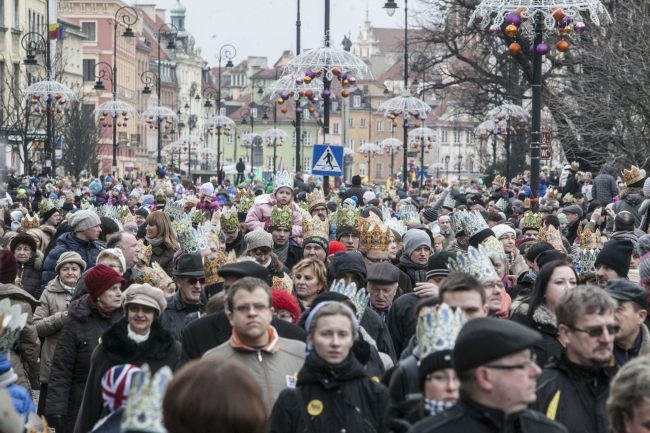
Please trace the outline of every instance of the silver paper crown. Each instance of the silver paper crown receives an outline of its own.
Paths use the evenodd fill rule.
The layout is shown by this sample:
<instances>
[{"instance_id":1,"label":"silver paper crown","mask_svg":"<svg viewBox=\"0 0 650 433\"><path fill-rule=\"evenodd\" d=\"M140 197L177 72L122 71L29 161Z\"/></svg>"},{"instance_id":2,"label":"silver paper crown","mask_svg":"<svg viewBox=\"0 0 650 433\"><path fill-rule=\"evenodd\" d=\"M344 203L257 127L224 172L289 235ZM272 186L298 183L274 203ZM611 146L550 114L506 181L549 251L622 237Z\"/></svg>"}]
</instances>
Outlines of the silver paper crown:
<instances>
[{"instance_id":1,"label":"silver paper crown","mask_svg":"<svg viewBox=\"0 0 650 433\"><path fill-rule=\"evenodd\" d=\"M489 228L487 223L481 214L477 211L469 211L463 210L457 213L464 232L468 238L470 238L475 235L484 230Z\"/></svg>"},{"instance_id":2,"label":"silver paper crown","mask_svg":"<svg viewBox=\"0 0 650 433\"><path fill-rule=\"evenodd\" d=\"M464 230L464 228L462 222L462 216L460 212L461 211L455 211L449 215L450 217L450 224L452 229L455 234L458 234Z\"/></svg>"},{"instance_id":3,"label":"silver paper crown","mask_svg":"<svg viewBox=\"0 0 650 433\"><path fill-rule=\"evenodd\" d=\"M420 360L432 353L443 350L452 350L454 346L457 336L465 322L462 312L460 308L452 308L443 303L438 308L428 307L419 315L416 327L417 341L416 353Z\"/></svg>"},{"instance_id":4,"label":"silver paper crown","mask_svg":"<svg viewBox=\"0 0 650 433\"><path fill-rule=\"evenodd\" d=\"M118 207L108 204L104 204L99 207L96 211L98 216L103 217L109 218L115 222L118 226L121 232L123 228L121 223L119 211Z\"/></svg>"},{"instance_id":5,"label":"silver paper crown","mask_svg":"<svg viewBox=\"0 0 650 433\"><path fill-rule=\"evenodd\" d=\"M333 282L330 287L330 291L342 294L349 298L354 303L356 310L356 315L359 321L362 318L369 301L369 297L364 288L358 289L355 283L346 284L345 280L341 279Z\"/></svg>"},{"instance_id":6,"label":"silver paper crown","mask_svg":"<svg viewBox=\"0 0 650 433\"><path fill-rule=\"evenodd\" d=\"M488 252L481 244L478 249L471 246L468 249L467 253L462 252L458 252L455 259L453 258L449 258L448 265L450 273L465 273L471 275L480 281L493 277L499 277L489 257Z\"/></svg>"},{"instance_id":7,"label":"silver paper crown","mask_svg":"<svg viewBox=\"0 0 650 433\"><path fill-rule=\"evenodd\" d=\"M420 224L421 222L420 216L418 211L415 206L409 204L405 204L400 207L400 217L404 224L408 226L410 224Z\"/></svg>"},{"instance_id":8,"label":"silver paper crown","mask_svg":"<svg viewBox=\"0 0 650 433\"><path fill-rule=\"evenodd\" d=\"M168 214L172 220L181 219L186 215L184 208L184 200L176 200L178 201L169 200L164 207L164 212Z\"/></svg>"},{"instance_id":9,"label":"silver paper crown","mask_svg":"<svg viewBox=\"0 0 650 433\"><path fill-rule=\"evenodd\" d=\"M581 279L588 279L594 277L596 272L595 266L595 262L597 259L598 254L600 250L596 249L585 249L580 251L577 255L575 266L576 270L578 274Z\"/></svg>"},{"instance_id":10,"label":"silver paper crown","mask_svg":"<svg viewBox=\"0 0 650 433\"><path fill-rule=\"evenodd\" d=\"M173 375L171 369L165 366L158 370L152 377L149 366L145 364L140 371L133 374L131 388L122 417L121 427L121 431L135 431L147 433L166 433L163 421L162 403L168 383L171 381Z\"/></svg>"},{"instance_id":11,"label":"silver paper crown","mask_svg":"<svg viewBox=\"0 0 650 433\"><path fill-rule=\"evenodd\" d=\"M185 254L200 253L202 250L207 249L207 240L205 235L193 227L191 218L187 215L184 214L182 217L173 219L172 226L177 235L181 251Z\"/></svg>"},{"instance_id":12,"label":"silver paper crown","mask_svg":"<svg viewBox=\"0 0 650 433\"><path fill-rule=\"evenodd\" d=\"M404 222L394 217L390 217L392 218L387 219L385 223L386 226L400 234L400 236L404 236L407 230L407 228Z\"/></svg>"},{"instance_id":13,"label":"silver paper crown","mask_svg":"<svg viewBox=\"0 0 650 433\"><path fill-rule=\"evenodd\" d=\"M451 209L454 209L456 205L456 200L452 197L449 195L447 195L444 200L442 206L443 207Z\"/></svg>"},{"instance_id":14,"label":"silver paper crown","mask_svg":"<svg viewBox=\"0 0 650 433\"><path fill-rule=\"evenodd\" d=\"M0 352L6 352L13 348L15 342L19 334L26 324L27 322L27 314L23 313L19 304L12 305L9 299L6 298L0 301Z\"/></svg>"},{"instance_id":15,"label":"silver paper crown","mask_svg":"<svg viewBox=\"0 0 650 433\"><path fill-rule=\"evenodd\" d=\"M293 174L285 170L277 171L274 181L273 190L275 191L282 187L287 187L293 190L294 182L294 178Z\"/></svg>"},{"instance_id":16,"label":"silver paper crown","mask_svg":"<svg viewBox=\"0 0 650 433\"><path fill-rule=\"evenodd\" d=\"M504 198L501 197L495 204L495 207L502 212L505 212L507 208L508 203L507 202Z\"/></svg>"}]
</instances>

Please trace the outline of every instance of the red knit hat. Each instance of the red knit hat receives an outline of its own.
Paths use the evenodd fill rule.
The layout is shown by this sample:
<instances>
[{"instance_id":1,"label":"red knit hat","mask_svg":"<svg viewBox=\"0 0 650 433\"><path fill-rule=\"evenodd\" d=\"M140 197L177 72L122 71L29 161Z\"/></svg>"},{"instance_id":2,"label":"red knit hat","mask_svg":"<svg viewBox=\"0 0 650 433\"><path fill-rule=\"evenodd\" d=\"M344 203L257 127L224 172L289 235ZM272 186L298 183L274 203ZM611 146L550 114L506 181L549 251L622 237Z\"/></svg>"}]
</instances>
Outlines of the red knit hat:
<instances>
[{"instance_id":1,"label":"red knit hat","mask_svg":"<svg viewBox=\"0 0 650 433\"><path fill-rule=\"evenodd\" d=\"M343 243L339 241L330 241L329 244L328 255L333 255L338 252L345 252L348 250L347 249Z\"/></svg>"},{"instance_id":2,"label":"red knit hat","mask_svg":"<svg viewBox=\"0 0 650 433\"><path fill-rule=\"evenodd\" d=\"M15 282L18 270L18 264L12 252L8 249L0 249L0 284L14 284Z\"/></svg>"},{"instance_id":3,"label":"red knit hat","mask_svg":"<svg viewBox=\"0 0 650 433\"><path fill-rule=\"evenodd\" d=\"M277 289L271 291L272 301L272 305L275 310L284 310L288 311L292 315L293 323L297 323L300 316L300 308L297 299L293 295L288 292L284 290Z\"/></svg>"},{"instance_id":4,"label":"red knit hat","mask_svg":"<svg viewBox=\"0 0 650 433\"><path fill-rule=\"evenodd\" d=\"M91 269L86 275L85 282L89 295L92 300L95 300L117 283L122 283L126 280L116 271L110 267L102 264L98 264Z\"/></svg>"}]
</instances>

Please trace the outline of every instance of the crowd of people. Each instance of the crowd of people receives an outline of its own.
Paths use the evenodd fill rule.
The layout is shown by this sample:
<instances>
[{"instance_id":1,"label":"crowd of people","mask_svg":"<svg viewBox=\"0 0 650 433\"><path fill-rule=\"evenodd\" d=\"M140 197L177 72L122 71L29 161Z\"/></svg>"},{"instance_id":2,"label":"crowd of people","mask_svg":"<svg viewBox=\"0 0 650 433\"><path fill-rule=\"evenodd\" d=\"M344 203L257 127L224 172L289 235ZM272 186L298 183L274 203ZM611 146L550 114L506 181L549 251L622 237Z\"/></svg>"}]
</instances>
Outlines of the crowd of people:
<instances>
[{"instance_id":1,"label":"crowd of people","mask_svg":"<svg viewBox=\"0 0 650 433\"><path fill-rule=\"evenodd\" d=\"M572 162L556 173L545 168L540 177L539 198L531 197L528 171L508 180L500 175L454 182L440 179L407 186L393 178L384 185L365 185L359 175L337 189L323 191L317 178L281 170L272 180L234 185L227 180L192 183L161 168L144 178L44 178L10 176L0 189L0 433L54 431L64 433L113 432L287 432L501 432L638 433L650 431L650 233L650 177L635 165L618 174L607 164L595 178Z\"/></svg>"}]
</instances>

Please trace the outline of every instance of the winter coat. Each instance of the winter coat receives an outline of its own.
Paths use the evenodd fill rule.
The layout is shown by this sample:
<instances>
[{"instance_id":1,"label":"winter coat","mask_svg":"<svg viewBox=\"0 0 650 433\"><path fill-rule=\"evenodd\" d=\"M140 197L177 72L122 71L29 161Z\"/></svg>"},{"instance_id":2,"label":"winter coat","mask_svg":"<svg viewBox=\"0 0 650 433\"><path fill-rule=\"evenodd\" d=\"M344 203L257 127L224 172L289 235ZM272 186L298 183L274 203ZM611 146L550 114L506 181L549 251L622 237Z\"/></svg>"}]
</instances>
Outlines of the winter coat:
<instances>
[{"instance_id":1,"label":"winter coat","mask_svg":"<svg viewBox=\"0 0 650 433\"><path fill-rule=\"evenodd\" d=\"M633 214L635 218L635 226L639 227L641 223L641 217L639 213L639 209L644 199L642 188L634 187L629 187L620 192L620 200L614 204L614 211L618 213L623 211L627 211Z\"/></svg>"},{"instance_id":2,"label":"winter coat","mask_svg":"<svg viewBox=\"0 0 650 433\"><path fill-rule=\"evenodd\" d=\"M230 244L226 244L225 249L226 254L228 254L234 250L237 257L241 257L245 253L246 249L246 244L244 239L244 235L241 230L240 231L236 239Z\"/></svg>"},{"instance_id":3,"label":"winter coat","mask_svg":"<svg viewBox=\"0 0 650 433\"><path fill-rule=\"evenodd\" d=\"M597 368L580 366L573 363L568 360L564 352L561 357L550 367L544 370L542 374L537 380L537 399L531 408L539 411L551 419L557 421L565 426L570 433L608 433L608 420L606 406L610 383L616 372L616 367Z\"/></svg>"},{"instance_id":4,"label":"winter coat","mask_svg":"<svg viewBox=\"0 0 650 433\"><path fill-rule=\"evenodd\" d=\"M204 303L194 304L188 304L183 301L179 290L173 295L167 298L167 307L160 317L160 324L173 335L175 339L180 341L182 333L187 323L186 318L189 314L196 312L202 313L204 308Z\"/></svg>"},{"instance_id":5,"label":"winter coat","mask_svg":"<svg viewBox=\"0 0 650 433\"><path fill-rule=\"evenodd\" d=\"M414 402L418 402L422 400L422 395L420 387L418 366L419 360L415 355L411 355L403 359L401 359L393 371L389 381L390 409L389 416L391 419L395 418L399 419L404 417L412 409Z\"/></svg>"},{"instance_id":6,"label":"winter coat","mask_svg":"<svg viewBox=\"0 0 650 433\"><path fill-rule=\"evenodd\" d=\"M246 217L245 223L249 231L253 231L257 228L262 228L263 230L267 230L269 225L272 208L276 203L275 196L272 194L258 196L255 200L255 204L249 211ZM292 222L291 237L297 240L302 237L302 217L298 205L293 201L288 204L292 211Z\"/></svg>"},{"instance_id":7,"label":"winter coat","mask_svg":"<svg viewBox=\"0 0 650 433\"><path fill-rule=\"evenodd\" d=\"M122 318L122 309L115 310L110 317L103 317L95 305L90 305L88 295L72 302L68 309L69 316L63 326L52 360L48 385L46 408L46 416L51 417L61 417L61 421L57 432L67 433L72 432L78 411L82 401L85 385L90 369L91 356L102 334L116 322Z\"/></svg>"},{"instance_id":8,"label":"winter coat","mask_svg":"<svg viewBox=\"0 0 650 433\"><path fill-rule=\"evenodd\" d=\"M42 251L46 250L48 246L52 240L55 236L57 229L58 228L54 226L49 224L44 224L40 226L40 230L44 233L45 238L44 239L44 243L41 248Z\"/></svg>"},{"instance_id":9,"label":"winter coat","mask_svg":"<svg viewBox=\"0 0 650 433\"><path fill-rule=\"evenodd\" d=\"M397 361L397 356L388 328L386 324L376 312L370 308L367 307L360 321L360 324L376 344L377 350L388 355L393 361Z\"/></svg>"},{"instance_id":10,"label":"winter coat","mask_svg":"<svg viewBox=\"0 0 650 433\"><path fill-rule=\"evenodd\" d=\"M69 251L77 252L86 264L88 269L95 265L97 257L103 248L95 241L89 241L80 239L71 231L60 236L56 241L56 245L47 255L43 267L43 272L41 280L41 285L43 289L53 279L57 276L55 270L56 263L62 253Z\"/></svg>"},{"instance_id":11,"label":"winter coat","mask_svg":"<svg viewBox=\"0 0 650 433\"><path fill-rule=\"evenodd\" d=\"M384 386L371 380L353 355L349 355L347 359L338 365L328 364L313 352L307 358L299 373L295 389L285 389L280 395L272 411L270 433L339 432L371 433L384 431L388 406L388 393Z\"/></svg>"},{"instance_id":12,"label":"winter coat","mask_svg":"<svg viewBox=\"0 0 650 433\"><path fill-rule=\"evenodd\" d=\"M24 290L13 284L0 284L0 300L7 298L10 300L11 305L18 304L21 308L21 312L27 314L27 321L25 327L21 330L13 347L10 351L10 359L13 369L18 377L17 384L22 386L29 390L38 388L39 360L40 344L33 318L33 310L40 303Z\"/></svg>"},{"instance_id":13,"label":"winter coat","mask_svg":"<svg viewBox=\"0 0 650 433\"><path fill-rule=\"evenodd\" d=\"M416 423L409 433L421 433L434 431L440 433L567 433L567 429L558 423L550 420L542 414L531 410L525 410L508 416L502 411L484 406L473 400L461 390L459 402L451 408L432 417L428 417Z\"/></svg>"},{"instance_id":14,"label":"winter coat","mask_svg":"<svg viewBox=\"0 0 650 433\"><path fill-rule=\"evenodd\" d=\"M164 244L161 244L156 246L152 246L152 251L151 262L156 262L169 276L173 276L173 267L174 269L173 257L176 250ZM149 243L145 238L144 243L145 245L149 245Z\"/></svg>"},{"instance_id":15,"label":"winter coat","mask_svg":"<svg viewBox=\"0 0 650 433\"><path fill-rule=\"evenodd\" d=\"M217 313L204 316L188 324L182 335L182 345L183 349L182 360L183 363L200 358L209 350L219 346L229 339L232 333L232 328L224 311ZM280 337L296 340L304 342L306 339L306 333L302 328L273 316L271 324L277 331Z\"/></svg>"},{"instance_id":16,"label":"winter coat","mask_svg":"<svg viewBox=\"0 0 650 433\"><path fill-rule=\"evenodd\" d=\"M542 367L546 366L548 363L558 359L561 355L563 350L563 346L559 340L555 314L551 311L543 304L536 307L531 319L528 318L529 304L516 299L511 306L511 314L510 319L538 331L543 337L542 341L535 344L532 348L537 357L537 363Z\"/></svg>"},{"instance_id":17,"label":"winter coat","mask_svg":"<svg viewBox=\"0 0 650 433\"><path fill-rule=\"evenodd\" d=\"M614 197L618 195L619 192L615 177L613 175L614 171L610 164L604 164L599 175L595 177L593 181L592 194L593 198L598 201L604 206L612 202Z\"/></svg>"},{"instance_id":18,"label":"winter coat","mask_svg":"<svg viewBox=\"0 0 650 433\"><path fill-rule=\"evenodd\" d=\"M389 312L388 321L388 327L398 359L399 359L402 352L407 345L410 338L415 335L417 319L416 314L416 304L422 299L414 293L409 293L399 297L392 305Z\"/></svg>"},{"instance_id":19,"label":"winter coat","mask_svg":"<svg viewBox=\"0 0 650 433\"><path fill-rule=\"evenodd\" d=\"M650 198L643 199L644 200L639 208L638 213L641 219L640 226L639 224L639 229L645 233L648 233L648 229L650 225Z\"/></svg>"},{"instance_id":20,"label":"winter coat","mask_svg":"<svg viewBox=\"0 0 650 433\"><path fill-rule=\"evenodd\" d=\"M202 358L225 361L232 360L250 371L260 387L263 398L269 413L282 390L288 387L293 383L293 379L303 365L305 356L305 344L299 341L286 339L279 337L276 330L271 326L269 330L270 335L269 342L264 348L255 348L247 346L237 337L234 331L232 337L226 342L206 352Z\"/></svg>"},{"instance_id":21,"label":"winter coat","mask_svg":"<svg viewBox=\"0 0 650 433\"><path fill-rule=\"evenodd\" d=\"M646 324L641 324L640 333L636 342L632 348L626 350L619 347L615 342L614 349L614 354L617 364L619 367L623 365L636 357L650 354L650 332Z\"/></svg>"},{"instance_id":22,"label":"winter coat","mask_svg":"<svg viewBox=\"0 0 650 433\"><path fill-rule=\"evenodd\" d=\"M36 251L26 263L22 264L18 263L18 270L17 279L20 279L20 287L27 291L30 295L36 299L39 299L41 295L41 277L44 257L42 251Z\"/></svg>"},{"instance_id":23,"label":"winter coat","mask_svg":"<svg viewBox=\"0 0 650 433\"><path fill-rule=\"evenodd\" d=\"M105 331L101 338L101 343L97 346L92 355L89 375L87 380L81 405L74 429L75 433L88 433L103 414L103 404L101 380L104 375L111 367L121 364L132 364L139 367L147 363L153 373L166 365L174 371L180 363L181 346L168 331L163 328L156 319L152 324L149 336L145 342L137 343L128 337L127 320L122 319Z\"/></svg>"},{"instance_id":24,"label":"winter coat","mask_svg":"<svg viewBox=\"0 0 650 433\"><path fill-rule=\"evenodd\" d=\"M563 189L563 194L565 194L569 193L572 195L574 195L581 190L580 185L576 177L575 173L569 173L565 185Z\"/></svg>"},{"instance_id":25,"label":"winter coat","mask_svg":"<svg viewBox=\"0 0 650 433\"><path fill-rule=\"evenodd\" d=\"M34 321L39 338L42 342L40 372L40 379L41 383L48 383L52 359L64 324L67 319L67 313L68 306L72 299L72 294L63 287L58 277L50 281L46 287L40 298L40 304L36 309L34 315Z\"/></svg>"}]
</instances>

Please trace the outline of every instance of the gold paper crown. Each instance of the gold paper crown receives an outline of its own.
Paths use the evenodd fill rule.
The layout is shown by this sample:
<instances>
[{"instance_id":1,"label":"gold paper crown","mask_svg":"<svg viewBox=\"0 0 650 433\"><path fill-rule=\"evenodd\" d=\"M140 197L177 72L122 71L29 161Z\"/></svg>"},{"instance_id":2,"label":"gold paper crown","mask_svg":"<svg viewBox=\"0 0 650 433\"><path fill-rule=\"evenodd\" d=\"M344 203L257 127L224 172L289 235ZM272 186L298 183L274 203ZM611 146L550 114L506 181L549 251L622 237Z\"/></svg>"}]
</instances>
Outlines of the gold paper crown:
<instances>
[{"instance_id":1,"label":"gold paper crown","mask_svg":"<svg viewBox=\"0 0 650 433\"><path fill-rule=\"evenodd\" d=\"M205 257L203 263L205 274L206 284L213 284L223 282L223 278L218 275L218 269L222 266L229 263L236 263L236 255L234 249L230 254L226 254L222 251L218 251L216 254Z\"/></svg>"},{"instance_id":2,"label":"gold paper crown","mask_svg":"<svg viewBox=\"0 0 650 433\"><path fill-rule=\"evenodd\" d=\"M26 216L21 220L21 228L25 231L26 231L33 228L39 228L40 226L40 217L36 213L33 218L28 215Z\"/></svg>"},{"instance_id":3,"label":"gold paper crown","mask_svg":"<svg viewBox=\"0 0 650 433\"><path fill-rule=\"evenodd\" d=\"M318 237L323 239L327 242L329 239L329 220L322 221L318 216L312 217L311 215L305 214L302 221L303 233L304 240L306 239Z\"/></svg>"},{"instance_id":4,"label":"gold paper crown","mask_svg":"<svg viewBox=\"0 0 650 433\"><path fill-rule=\"evenodd\" d=\"M245 189L239 189L236 194L235 199L235 203L240 203L242 199L250 198L252 201L253 197L252 191Z\"/></svg>"},{"instance_id":5,"label":"gold paper crown","mask_svg":"<svg viewBox=\"0 0 650 433\"><path fill-rule=\"evenodd\" d=\"M380 223L374 222L375 223L363 224L361 229L359 250L364 253L374 250L376 251L387 252L391 237L391 229Z\"/></svg>"},{"instance_id":6,"label":"gold paper crown","mask_svg":"<svg viewBox=\"0 0 650 433\"><path fill-rule=\"evenodd\" d=\"M292 294L293 288L293 283L292 279L288 274L284 273L282 277L273 276L272 281L271 289L278 289Z\"/></svg>"},{"instance_id":7,"label":"gold paper crown","mask_svg":"<svg viewBox=\"0 0 650 433\"><path fill-rule=\"evenodd\" d=\"M545 196L546 200L557 200L557 196L558 194L556 189L554 188L548 187Z\"/></svg>"},{"instance_id":8,"label":"gold paper crown","mask_svg":"<svg viewBox=\"0 0 650 433\"><path fill-rule=\"evenodd\" d=\"M123 225L124 226L126 226L128 224L137 224L137 219L136 215L129 213L122 217L121 221Z\"/></svg>"},{"instance_id":9,"label":"gold paper crown","mask_svg":"<svg viewBox=\"0 0 650 433\"><path fill-rule=\"evenodd\" d=\"M138 243L136 251L137 251L136 255L137 259L141 261L145 266L149 266L151 262L152 252L152 246L144 244L143 240L138 240L137 244Z\"/></svg>"},{"instance_id":10,"label":"gold paper crown","mask_svg":"<svg viewBox=\"0 0 650 433\"><path fill-rule=\"evenodd\" d=\"M233 231L238 228L239 222L237 213L237 209L234 207L230 207L232 208L222 210L220 217L220 223L222 231Z\"/></svg>"},{"instance_id":11,"label":"gold paper crown","mask_svg":"<svg viewBox=\"0 0 650 433\"><path fill-rule=\"evenodd\" d=\"M577 239L578 243L582 249L594 249L599 250L603 248L602 236L600 231L598 228L594 233L587 225L583 230L583 227L579 226L577 232Z\"/></svg>"},{"instance_id":12,"label":"gold paper crown","mask_svg":"<svg viewBox=\"0 0 650 433\"><path fill-rule=\"evenodd\" d=\"M173 281L171 277L155 262L153 262L151 267L145 267L141 275L136 278L136 283L141 284L149 284L162 290L165 290Z\"/></svg>"},{"instance_id":13,"label":"gold paper crown","mask_svg":"<svg viewBox=\"0 0 650 433\"><path fill-rule=\"evenodd\" d=\"M567 192L562 198L563 203L565 204L574 203L575 200L573 195L571 193Z\"/></svg>"},{"instance_id":14,"label":"gold paper crown","mask_svg":"<svg viewBox=\"0 0 650 433\"><path fill-rule=\"evenodd\" d=\"M574 161L570 163L570 170L576 172L579 170L579 163L576 161Z\"/></svg>"},{"instance_id":15,"label":"gold paper crown","mask_svg":"<svg viewBox=\"0 0 650 433\"><path fill-rule=\"evenodd\" d=\"M344 205L339 207L337 211L336 224L337 229L344 227L350 227L359 230L360 218L360 211L358 207L348 205Z\"/></svg>"},{"instance_id":16,"label":"gold paper crown","mask_svg":"<svg viewBox=\"0 0 650 433\"><path fill-rule=\"evenodd\" d=\"M39 212L40 214L44 214L53 209L57 208L56 204L52 201L49 199L44 199L39 202L38 208L39 206Z\"/></svg>"},{"instance_id":17,"label":"gold paper crown","mask_svg":"<svg viewBox=\"0 0 650 433\"><path fill-rule=\"evenodd\" d=\"M307 203L310 211L316 207L321 206L326 206L326 202L322 192L318 189L314 189L313 192L307 194Z\"/></svg>"},{"instance_id":18,"label":"gold paper crown","mask_svg":"<svg viewBox=\"0 0 650 433\"><path fill-rule=\"evenodd\" d=\"M555 249L566 254L566 251L563 244L560 232L554 226L549 224L548 226L539 229L538 240L549 243Z\"/></svg>"},{"instance_id":19,"label":"gold paper crown","mask_svg":"<svg viewBox=\"0 0 650 433\"><path fill-rule=\"evenodd\" d=\"M636 183L646 178L646 173L644 169L640 169L639 167L633 165L629 170L625 169L623 171L623 177L625 182L628 186Z\"/></svg>"},{"instance_id":20,"label":"gold paper crown","mask_svg":"<svg viewBox=\"0 0 650 433\"><path fill-rule=\"evenodd\" d=\"M532 211L528 211L524 213L521 222L521 227L524 231L528 229L535 230L540 230L542 223L542 215L538 213L533 213Z\"/></svg>"},{"instance_id":21,"label":"gold paper crown","mask_svg":"<svg viewBox=\"0 0 650 433\"><path fill-rule=\"evenodd\" d=\"M293 212L289 206L278 206L274 205L272 208L270 218L269 227L279 228L283 228L291 231L292 227L293 217Z\"/></svg>"},{"instance_id":22,"label":"gold paper crown","mask_svg":"<svg viewBox=\"0 0 650 433\"><path fill-rule=\"evenodd\" d=\"M492 182L493 185L504 186L505 182L506 181L505 176L500 175L496 175L493 181Z\"/></svg>"}]
</instances>

